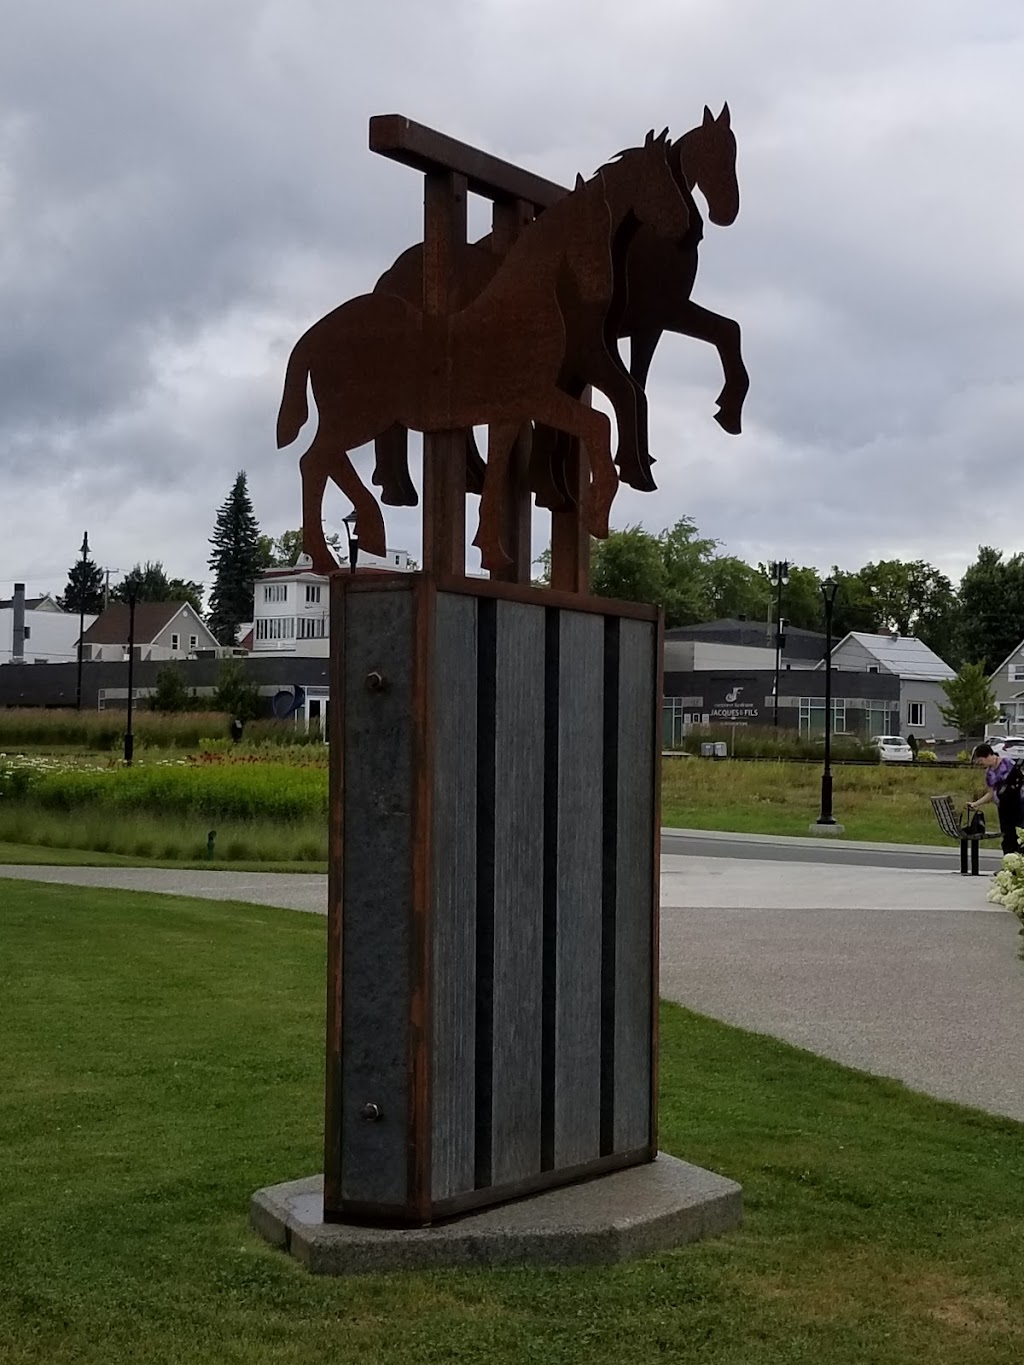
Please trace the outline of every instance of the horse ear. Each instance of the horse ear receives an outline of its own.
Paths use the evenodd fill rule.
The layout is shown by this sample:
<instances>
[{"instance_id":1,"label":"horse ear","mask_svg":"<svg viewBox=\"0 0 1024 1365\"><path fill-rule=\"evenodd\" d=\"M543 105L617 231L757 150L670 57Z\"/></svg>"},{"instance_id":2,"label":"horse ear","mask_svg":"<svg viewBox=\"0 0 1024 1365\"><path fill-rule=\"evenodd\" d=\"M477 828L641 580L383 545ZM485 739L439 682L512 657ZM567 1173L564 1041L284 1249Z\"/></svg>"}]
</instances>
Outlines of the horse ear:
<instances>
[{"instance_id":1,"label":"horse ear","mask_svg":"<svg viewBox=\"0 0 1024 1365\"><path fill-rule=\"evenodd\" d=\"M715 120L709 106L705 105L703 115L703 126L706 128L714 124Z\"/></svg>"},{"instance_id":2,"label":"horse ear","mask_svg":"<svg viewBox=\"0 0 1024 1365\"><path fill-rule=\"evenodd\" d=\"M669 128L666 126L656 140L660 144L666 144L668 138Z\"/></svg>"},{"instance_id":3,"label":"horse ear","mask_svg":"<svg viewBox=\"0 0 1024 1365\"><path fill-rule=\"evenodd\" d=\"M722 124L724 128L729 129L731 126L731 116L728 104L729 103L725 102L717 121Z\"/></svg>"},{"instance_id":4,"label":"horse ear","mask_svg":"<svg viewBox=\"0 0 1024 1365\"><path fill-rule=\"evenodd\" d=\"M652 127L648 132L646 136L644 145L649 146L653 143L654 139L654 131Z\"/></svg>"},{"instance_id":5,"label":"horse ear","mask_svg":"<svg viewBox=\"0 0 1024 1365\"><path fill-rule=\"evenodd\" d=\"M576 180L574 187L575 190L579 190L585 187L585 182L581 173L577 173Z\"/></svg>"}]
</instances>

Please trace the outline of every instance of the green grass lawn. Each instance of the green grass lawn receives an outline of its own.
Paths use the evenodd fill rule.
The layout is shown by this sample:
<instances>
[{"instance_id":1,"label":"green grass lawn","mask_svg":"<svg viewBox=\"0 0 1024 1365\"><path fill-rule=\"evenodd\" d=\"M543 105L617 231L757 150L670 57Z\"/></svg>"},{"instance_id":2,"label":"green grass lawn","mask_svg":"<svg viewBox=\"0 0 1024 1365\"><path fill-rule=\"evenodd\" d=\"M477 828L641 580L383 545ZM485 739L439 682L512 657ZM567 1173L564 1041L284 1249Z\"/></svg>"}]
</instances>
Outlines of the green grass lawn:
<instances>
[{"instance_id":1,"label":"green grass lawn","mask_svg":"<svg viewBox=\"0 0 1024 1365\"><path fill-rule=\"evenodd\" d=\"M7 1365L49 1362L167 1365L469 1362L618 1365L694 1361L712 1365L1017 1362L1024 1356L1024 1300L1019 1283L1024 1237L1024 1126L951 1106L671 1007L664 1009L662 1146L744 1182L747 1221L740 1232L636 1264L589 1270L514 1270L316 1279L257 1239L247 1227L247 1204L255 1187L320 1170L325 921L275 909L25 883L0 885L0 1359Z\"/></svg>"},{"instance_id":2,"label":"green grass lawn","mask_svg":"<svg viewBox=\"0 0 1024 1365\"><path fill-rule=\"evenodd\" d=\"M751 833L807 836L809 823L820 814L822 768L817 764L665 758L662 767L662 823L666 826ZM838 766L833 769L833 810L848 839L952 846L937 826L928 798L933 795L951 794L960 810L966 801L984 791L982 774L968 767L948 769L924 765L893 764L862 766ZM990 829L999 829L991 807L986 812Z\"/></svg>"}]
</instances>

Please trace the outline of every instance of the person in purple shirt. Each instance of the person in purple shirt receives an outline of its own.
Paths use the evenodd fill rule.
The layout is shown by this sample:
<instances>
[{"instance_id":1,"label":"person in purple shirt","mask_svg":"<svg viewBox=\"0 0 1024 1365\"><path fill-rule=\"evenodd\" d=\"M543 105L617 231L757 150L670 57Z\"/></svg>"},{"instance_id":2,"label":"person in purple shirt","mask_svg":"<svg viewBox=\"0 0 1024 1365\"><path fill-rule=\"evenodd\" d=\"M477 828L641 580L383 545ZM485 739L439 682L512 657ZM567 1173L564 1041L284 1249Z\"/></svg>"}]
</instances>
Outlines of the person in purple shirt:
<instances>
[{"instance_id":1,"label":"person in purple shirt","mask_svg":"<svg viewBox=\"0 0 1024 1365\"><path fill-rule=\"evenodd\" d=\"M1020 780L1016 780L1019 771L1014 760L998 755L990 744L983 743L976 746L972 754L972 761L985 769L986 793L977 800L968 803L968 810L974 810L989 802L993 802L997 805L1003 854L1022 852L1017 832L1022 820ZM1008 782L1012 772L1015 776Z\"/></svg>"}]
</instances>

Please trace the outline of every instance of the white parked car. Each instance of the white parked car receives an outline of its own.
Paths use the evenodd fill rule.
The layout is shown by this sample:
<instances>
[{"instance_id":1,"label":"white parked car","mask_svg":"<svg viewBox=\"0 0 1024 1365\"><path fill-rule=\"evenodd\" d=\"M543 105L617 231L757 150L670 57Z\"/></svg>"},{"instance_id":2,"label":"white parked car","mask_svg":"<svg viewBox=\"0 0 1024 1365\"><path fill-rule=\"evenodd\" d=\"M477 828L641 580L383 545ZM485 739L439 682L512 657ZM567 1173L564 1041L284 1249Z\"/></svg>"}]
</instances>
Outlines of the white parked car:
<instances>
[{"instance_id":1,"label":"white parked car","mask_svg":"<svg viewBox=\"0 0 1024 1365\"><path fill-rule=\"evenodd\" d=\"M913 762L913 752L905 739L899 736L874 736L871 742L878 748L882 762Z\"/></svg>"},{"instance_id":2,"label":"white parked car","mask_svg":"<svg viewBox=\"0 0 1024 1365\"><path fill-rule=\"evenodd\" d=\"M1014 760L1024 759L1024 737L1009 736L1005 738L993 739L989 741L995 753L1001 757L1008 757Z\"/></svg>"}]
</instances>

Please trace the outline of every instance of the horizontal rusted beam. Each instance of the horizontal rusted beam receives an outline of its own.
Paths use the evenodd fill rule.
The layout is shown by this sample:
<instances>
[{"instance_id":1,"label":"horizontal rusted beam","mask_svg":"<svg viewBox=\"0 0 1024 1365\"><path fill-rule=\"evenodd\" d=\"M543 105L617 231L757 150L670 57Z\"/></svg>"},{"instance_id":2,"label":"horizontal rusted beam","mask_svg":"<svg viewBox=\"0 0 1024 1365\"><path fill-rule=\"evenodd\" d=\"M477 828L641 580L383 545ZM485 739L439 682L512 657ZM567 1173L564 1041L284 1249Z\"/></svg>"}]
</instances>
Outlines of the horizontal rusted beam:
<instances>
[{"instance_id":1,"label":"horizontal rusted beam","mask_svg":"<svg viewBox=\"0 0 1024 1365\"><path fill-rule=\"evenodd\" d=\"M466 177L470 191L495 201L522 200L541 211L569 193L564 187L397 114L371 116L369 127L369 150L424 172L451 171Z\"/></svg>"}]
</instances>

